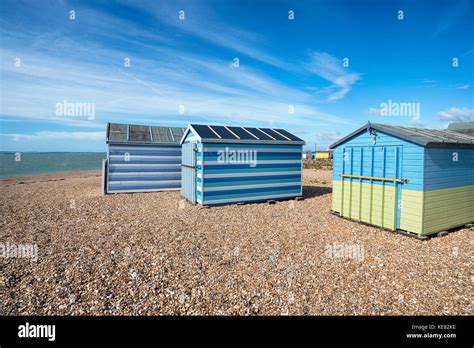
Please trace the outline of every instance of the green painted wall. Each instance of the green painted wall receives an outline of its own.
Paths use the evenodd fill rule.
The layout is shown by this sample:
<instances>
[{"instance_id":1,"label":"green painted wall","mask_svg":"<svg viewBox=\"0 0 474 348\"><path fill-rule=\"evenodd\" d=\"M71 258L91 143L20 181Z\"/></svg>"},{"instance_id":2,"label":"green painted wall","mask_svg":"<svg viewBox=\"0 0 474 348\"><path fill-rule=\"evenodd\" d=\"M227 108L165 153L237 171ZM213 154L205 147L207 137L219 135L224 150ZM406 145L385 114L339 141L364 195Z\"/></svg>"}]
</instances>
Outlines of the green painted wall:
<instances>
[{"instance_id":1,"label":"green painted wall","mask_svg":"<svg viewBox=\"0 0 474 348\"><path fill-rule=\"evenodd\" d=\"M474 185L465 186L438 190L424 191L423 235L427 235L473 222L474 222Z\"/></svg>"},{"instance_id":2,"label":"green painted wall","mask_svg":"<svg viewBox=\"0 0 474 348\"><path fill-rule=\"evenodd\" d=\"M400 229L403 230L416 233L421 234L423 230L423 202L424 196L423 191L413 190L408 190L402 189L401 192L400 222Z\"/></svg>"},{"instance_id":3,"label":"green painted wall","mask_svg":"<svg viewBox=\"0 0 474 348\"><path fill-rule=\"evenodd\" d=\"M342 216L369 223L378 226L391 229L396 229L396 192L394 186L376 185L351 181L333 181L333 201L332 210L338 212Z\"/></svg>"},{"instance_id":4,"label":"green painted wall","mask_svg":"<svg viewBox=\"0 0 474 348\"><path fill-rule=\"evenodd\" d=\"M401 190L400 229L423 235L428 235L469 223L474 222L474 185L430 191ZM344 183L344 193L342 189L342 181L333 181L333 194L332 209L345 217L390 229L395 229L395 191L393 186L385 186L381 185L346 181Z\"/></svg>"}]
</instances>

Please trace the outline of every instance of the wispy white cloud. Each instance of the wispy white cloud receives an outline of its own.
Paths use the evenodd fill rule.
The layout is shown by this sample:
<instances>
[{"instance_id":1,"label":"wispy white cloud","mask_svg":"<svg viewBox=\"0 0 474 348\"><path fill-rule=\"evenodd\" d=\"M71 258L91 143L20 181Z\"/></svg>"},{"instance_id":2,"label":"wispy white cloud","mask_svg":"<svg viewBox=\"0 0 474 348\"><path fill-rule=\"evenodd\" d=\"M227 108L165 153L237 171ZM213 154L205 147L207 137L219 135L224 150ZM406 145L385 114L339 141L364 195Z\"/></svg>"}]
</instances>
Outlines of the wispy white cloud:
<instances>
[{"instance_id":1,"label":"wispy white cloud","mask_svg":"<svg viewBox=\"0 0 474 348\"><path fill-rule=\"evenodd\" d=\"M63 131L59 132L47 131L41 131L30 134L2 134L0 135L9 137L15 141L22 141L51 140L62 140L60 139L69 140L100 140L105 139L105 132L71 132Z\"/></svg>"},{"instance_id":2,"label":"wispy white cloud","mask_svg":"<svg viewBox=\"0 0 474 348\"><path fill-rule=\"evenodd\" d=\"M465 107L460 108L454 107L452 107L447 110L438 112L437 114L437 118L442 121L457 122L472 121L474 117L474 109L469 109Z\"/></svg>"},{"instance_id":3,"label":"wispy white cloud","mask_svg":"<svg viewBox=\"0 0 474 348\"><path fill-rule=\"evenodd\" d=\"M456 85L456 89L468 89L470 88L470 84L468 83L464 84L458 84Z\"/></svg>"},{"instance_id":4,"label":"wispy white cloud","mask_svg":"<svg viewBox=\"0 0 474 348\"><path fill-rule=\"evenodd\" d=\"M304 66L289 65L283 60L273 55L261 36L223 23L214 17L211 10L208 18L199 4L200 20L196 21L191 4L186 7L186 21L178 21L178 10L167 2L162 9L161 4L127 2L127 6L136 6L156 18L160 24L171 27L166 36L158 35L159 30L142 30L139 26L99 10L84 8L79 10L77 23L69 23L65 31L80 25L88 40L44 28L40 36L37 31L7 29L0 25L1 34L5 34L1 52L0 73L2 77L0 113L2 119L40 122L45 129L52 123L70 127L71 132L39 132L28 134L16 131L3 135L16 142L67 139L74 140L103 139L105 122L121 122L143 124L164 124L185 126L188 122L249 125L306 129L317 127L330 127L328 120L334 125L348 125L348 120L320 109L314 93L290 80L279 80L274 68L285 70L285 74L295 74L295 80L309 72ZM311 56L313 72L332 84L322 89L329 100L341 99L359 79L359 75L337 67L331 55L319 52ZM63 101L95 104L95 119L91 120L55 115L55 105ZM195 48L202 43L225 47L219 56L211 55L205 50ZM231 65L233 57L240 57L241 65L237 69ZM131 58L131 67L124 67L124 57ZM91 132L72 132L77 128L89 128ZM16 56L21 58L21 68L14 65ZM180 40L183 35L193 36L193 40ZM179 113L180 106L184 106L184 114ZM104 45L104 40L115 44Z\"/></svg>"},{"instance_id":5,"label":"wispy white cloud","mask_svg":"<svg viewBox=\"0 0 474 348\"><path fill-rule=\"evenodd\" d=\"M314 150L315 148L320 149L327 149L329 145L330 145L340 139L343 135L338 131L321 131L314 134L305 134L305 138L307 138L307 148Z\"/></svg>"},{"instance_id":6,"label":"wispy white cloud","mask_svg":"<svg viewBox=\"0 0 474 348\"><path fill-rule=\"evenodd\" d=\"M137 114L145 118L177 116L176 121L185 123L195 118L203 117L252 123L264 122L300 124L323 122L329 117L337 124L347 123L344 119L318 110L313 106L314 96L269 77L249 67L230 68L227 61L207 58L192 54L175 55L174 49L161 49L167 55L174 55L174 59L158 64L154 58L132 57L130 68L120 67L123 62L123 54L118 51L92 46L92 50L112 64L94 64L36 52L26 52L21 67L14 67L15 51L4 49L5 56L10 58L2 62L1 68L9 83L8 88L1 88L5 99L1 106L1 114L51 120L70 125L98 126L121 116L132 123ZM56 103L63 101L96 103L96 121L80 120L58 117L54 113ZM178 115L179 105L185 106L186 115ZM290 104L295 108L295 114L288 114Z\"/></svg>"},{"instance_id":7,"label":"wispy white cloud","mask_svg":"<svg viewBox=\"0 0 474 348\"><path fill-rule=\"evenodd\" d=\"M327 100L330 101L342 99L350 91L354 84L362 78L362 74L351 72L343 66L342 61L327 53L323 52L313 52L311 55L311 61L308 65L308 70L322 78L332 83L333 84L320 91L327 95Z\"/></svg>"},{"instance_id":8,"label":"wispy white cloud","mask_svg":"<svg viewBox=\"0 0 474 348\"><path fill-rule=\"evenodd\" d=\"M442 13L437 22L433 27L435 29L431 37L433 39L451 29L451 27L457 23L459 23L462 17L469 17L472 13L471 4L470 0L458 0L460 1L453 2L448 11Z\"/></svg>"},{"instance_id":9,"label":"wispy white cloud","mask_svg":"<svg viewBox=\"0 0 474 348\"><path fill-rule=\"evenodd\" d=\"M171 27L175 30L205 41L205 42L225 48L234 53L229 59L243 55L256 60L281 69L290 70L295 70L294 66L280 59L260 48L266 44L263 39L259 34L240 28L232 27L222 21L214 12L211 6L207 6L202 2L197 3L187 2L182 8L176 4L165 2L135 2L134 6L154 15L158 21ZM184 20L180 20L178 15L180 10L184 10ZM199 16L195 15L199 12Z\"/></svg>"}]
</instances>

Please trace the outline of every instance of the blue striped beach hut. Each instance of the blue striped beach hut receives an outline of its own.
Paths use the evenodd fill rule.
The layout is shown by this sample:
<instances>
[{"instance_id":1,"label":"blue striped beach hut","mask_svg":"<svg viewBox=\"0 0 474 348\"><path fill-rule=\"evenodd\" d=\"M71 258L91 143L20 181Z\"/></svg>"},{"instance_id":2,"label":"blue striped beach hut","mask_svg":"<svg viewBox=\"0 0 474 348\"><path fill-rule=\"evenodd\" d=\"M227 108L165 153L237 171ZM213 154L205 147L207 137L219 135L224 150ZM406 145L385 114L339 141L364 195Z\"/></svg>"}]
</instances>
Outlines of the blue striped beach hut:
<instances>
[{"instance_id":1,"label":"blue striped beach hut","mask_svg":"<svg viewBox=\"0 0 474 348\"><path fill-rule=\"evenodd\" d=\"M186 130L182 140L182 195L193 204L198 203L205 206L289 199L302 196L302 146L306 143L301 139L283 129L221 126L190 124Z\"/></svg>"},{"instance_id":2,"label":"blue striped beach hut","mask_svg":"<svg viewBox=\"0 0 474 348\"><path fill-rule=\"evenodd\" d=\"M186 128L135 125L112 123L108 123L106 132L107 152L107 157L103 165L103 193L143 192L177 190L181 189L181 148L180 141Z\"/></svg>"}]
</instances>

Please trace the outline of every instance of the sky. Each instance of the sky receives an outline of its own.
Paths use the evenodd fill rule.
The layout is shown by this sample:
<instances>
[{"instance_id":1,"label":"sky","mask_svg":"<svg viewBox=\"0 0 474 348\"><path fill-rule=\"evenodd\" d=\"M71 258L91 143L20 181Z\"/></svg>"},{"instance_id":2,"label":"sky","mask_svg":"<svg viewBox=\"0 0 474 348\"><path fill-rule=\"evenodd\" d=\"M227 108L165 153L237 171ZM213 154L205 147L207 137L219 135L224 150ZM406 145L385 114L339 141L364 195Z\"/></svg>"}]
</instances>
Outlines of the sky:
<instances>
[{"instance_id":1,"label":"sky","mask_svg":"<svg viewBox=\"0 0 474 348\"><path fill-rule=\"evenodd\" d=\"M255 0L117 1L40 1L2 0L0 6L0 151L105 151L105 128L107 122L187 127L188 123L283 128L305 139L308 149L326 149L328 145L368 122L443 129L451 122L474 120L473 90L474 70L474 2L469 0L387 1L380 0L284 1Z\"/></svg>"}]
</instances>

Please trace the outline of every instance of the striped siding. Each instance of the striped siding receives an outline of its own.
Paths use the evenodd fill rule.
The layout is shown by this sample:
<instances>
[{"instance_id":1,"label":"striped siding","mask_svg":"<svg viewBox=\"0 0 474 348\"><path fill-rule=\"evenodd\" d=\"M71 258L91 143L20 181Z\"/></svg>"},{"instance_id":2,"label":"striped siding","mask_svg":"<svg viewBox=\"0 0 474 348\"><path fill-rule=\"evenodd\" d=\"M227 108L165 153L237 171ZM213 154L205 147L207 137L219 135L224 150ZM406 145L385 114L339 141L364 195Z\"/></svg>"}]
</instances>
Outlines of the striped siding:
<instances>
[{"instance_id":1,"label":"striped siding","mask_svg":"<svg viewBox=\"0 0 474 348\"><path fill-rule=\"evenodd\" d=\"M229 204L243 202L255 202L286 199L302 196L302 145L270 145L248 144L199 144L197 191L198 202L204 205L212 205ZM257 160L256 165L223 163L219 161L218 151L227 149L243 151L252 150L257 151Z\"/></svg>"},{"instance_id":2,"label":"striped siding","mask_svg":"<svg viewBox=\"0 0 474 348\"><path fill-rule=\"evenodd\" d=\"M182 162L183 166L181 167L182 173L182 181L181 190L182 196L186 198L189 201L194 204L196 203L196 179L197 181L196 169L191 167L195 167L196 163L195 143L185 142L182 146Z\"/></svg>"},{"instance_id":3,"label":"striped siding","mask_svg":"<svg viewBox=\"0 0 474 348\"><path fill-rule=\"evenodd\" d=\"M175 190L181 189L181 149L180 145L144 145L115 144L109 145L108 154L107 193L143 192Z\"/></svg>"}]
</instances>

